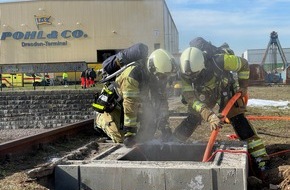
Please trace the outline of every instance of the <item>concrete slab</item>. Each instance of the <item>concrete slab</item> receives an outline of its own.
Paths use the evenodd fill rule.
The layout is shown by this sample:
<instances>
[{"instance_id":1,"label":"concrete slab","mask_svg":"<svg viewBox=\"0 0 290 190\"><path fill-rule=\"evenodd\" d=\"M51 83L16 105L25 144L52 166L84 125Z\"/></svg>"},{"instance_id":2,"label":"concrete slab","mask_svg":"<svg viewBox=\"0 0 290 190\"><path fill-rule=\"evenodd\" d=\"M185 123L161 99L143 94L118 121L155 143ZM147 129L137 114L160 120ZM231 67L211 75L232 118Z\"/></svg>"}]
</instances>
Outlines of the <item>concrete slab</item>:
<instances>
[{"instance_id":1,"label":"concrete slab","mask_svg":"<svg viewBox=\"0 0 290 190\"><path fill-rule=\"evenodd\" d=\"M101 156L89 161L76 161L70 160L70 165L57 165L55 172L55 189L83 189L106 190L174 190L206 190L229 189L242 190L247 189L247 178L248 170L247 155L243 153L230 153L222 152L216 153L213 161L209 162L201 162L206 145L207 144L195 142L188 144L167 144L151 144L141 144L134 148L129 149L119 145L112 149L107 153L102 153ZM242 150L246 151L247 148L245 143L237 142L230 142L215 145L214 150Z\"/></svg>"},{"instance_id":2,"label":"concrete slab","mask_svg":"<svg viewBox=\"0 0 290 190\"><path fill-rule=\"evenodd\" d=\"M56 178L54 178L58 181L55 184L55 189L64 189L75 190L79 190L79 166L77 165L68 165L66 168L66 165L62 165L62 167L56 167L55 170ZM60 176L60 178L58 177L56 176Z\"/></svg>"}]
</instances>

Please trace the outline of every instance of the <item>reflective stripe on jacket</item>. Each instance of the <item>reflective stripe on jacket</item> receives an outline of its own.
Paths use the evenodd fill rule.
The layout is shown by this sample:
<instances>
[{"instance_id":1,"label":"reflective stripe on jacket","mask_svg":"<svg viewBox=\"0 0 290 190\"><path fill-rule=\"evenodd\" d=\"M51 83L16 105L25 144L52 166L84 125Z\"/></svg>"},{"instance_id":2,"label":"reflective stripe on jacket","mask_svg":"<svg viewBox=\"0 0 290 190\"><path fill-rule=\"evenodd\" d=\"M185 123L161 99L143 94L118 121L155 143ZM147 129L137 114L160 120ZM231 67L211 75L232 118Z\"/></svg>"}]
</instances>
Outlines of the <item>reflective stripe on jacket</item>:
<instances>
[{"instance_id":1,"label":"reflective stripe on jacket","mask_svg":"<svg viewBox=\"0 0 290 190\"><path fill-rule=\"evenodd\" d=\"M221 72L225 71L229 71L236 72L239 80L247 80L249 79L250 71L248 61L245 59L244 58L233 55L225 54L218 54L213 57L213 61L214 63Z\"/></svg>"},{"instance_id":2,"label":"reflective stripe on jacket","mask_svg":"<svg viewBox=\"0 0 290 190\"><path fill-rule=\"evenodd\" d=\"M206 76L212 78L205 78L206 81L202 81L205 82L199 86L197 86L198 84L193 85L187 80L183 80L183 89L182 89L185 100L190 104L193 111L200 113L205 108L210 109L214 107L216 103L219 103L221 95L225 94L225 97L229 95L231 84L235 91L237 88L230 76L231 75L230 71L237 72L239 81L245 80L249 80L249 66L247 60L243 58L234 55L224 54L217 54L211 59L209 64L213 66L209 72L215 73ZM223 92L224 88L228 90L228 92ZM208 119L203 117L204 120Z\"/></svg>"}]
</instances>

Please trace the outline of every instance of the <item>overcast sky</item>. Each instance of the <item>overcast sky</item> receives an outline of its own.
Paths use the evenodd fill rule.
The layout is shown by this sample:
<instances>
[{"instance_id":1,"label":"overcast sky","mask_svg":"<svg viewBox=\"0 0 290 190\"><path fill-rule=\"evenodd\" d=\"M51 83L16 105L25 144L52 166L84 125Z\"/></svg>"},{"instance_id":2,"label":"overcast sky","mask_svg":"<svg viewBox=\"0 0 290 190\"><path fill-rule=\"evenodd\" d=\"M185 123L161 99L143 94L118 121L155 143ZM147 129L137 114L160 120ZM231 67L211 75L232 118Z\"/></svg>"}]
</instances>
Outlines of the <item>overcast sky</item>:
<instances>
[{"instance_id":1,"label":"overcast sky","mask_svg":"<svg viewBox=\"0 0 290 190\"><path fill-rule=\"evenodd\" d=\"M169 9L179 32L180 50L181 51L188 47L189 41L194 38L200 36L218 46L225 42L229 44L236 54L240 55L248 49L265 49L270 39L270 33L275 30L278 34L278 38L281 44L282 48L290 48L290 0L166 0Z\"/></svg>"}]
</instances>

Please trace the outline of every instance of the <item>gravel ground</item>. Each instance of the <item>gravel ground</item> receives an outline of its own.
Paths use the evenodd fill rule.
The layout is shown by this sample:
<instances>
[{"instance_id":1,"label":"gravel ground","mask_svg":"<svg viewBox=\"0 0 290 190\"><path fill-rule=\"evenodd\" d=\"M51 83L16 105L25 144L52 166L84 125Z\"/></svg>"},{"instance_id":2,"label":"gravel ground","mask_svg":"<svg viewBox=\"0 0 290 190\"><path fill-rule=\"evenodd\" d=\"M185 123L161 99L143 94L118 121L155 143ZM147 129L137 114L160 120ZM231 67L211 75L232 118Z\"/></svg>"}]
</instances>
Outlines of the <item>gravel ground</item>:
<instances>
[{"instance_id":1,"label":"gravel ground","mask_svg":"<svg viewBox=\"0 0 290 190\"><path fill-rule=\"evenodd\" d=\"M50 129L3 129L1 130L0 131L0 143L2 143L13 140L18 139L32 135L33 135L44 132L48 131Z\"/></svg>"},{"instance_id":2,"label":"gravel ground","mask_svg":"<svg viewBox=\"0 0 290 190\"><path fill-rule=\"evenodd\" d=\"M36 155L31 155L31 157L19 160L19 163L1 163L0 168L0 189L10 190L14 189L18 190L27 189L48 189L37 182L37 180L29 178L26 174L25 171L44 163L50 158L52 154L57 154L56 156L65 155L80 145L90 141L96 137L92 136L92 139L85 137L86 138L69 139L68 143L64 142L60 143L59 147L56 145L46 146L43 152ZM265 143L269 154L276 153L282 150L290 150L289 121L252 121L258 132ZM275 184L275 188L286 190L290 189L290 153L277 155L271 159L271 170L266 175L266 183L262 183L258 184L258 188L252 188L257 189L269 190L269 183ZM290 85L281 87L277 86L269 87L249 87L250 98L255 98L273 100L283 100L290 101L289 97ZM8 130L0 130L0 143L11 140L28 136L46 131L45 129L10 129ZM268 109L260 108L249 108L247 113L254 115L270 115L289 116L290 112L289 108L283 110L275 108ZM197 141L195 140L207 141L210 134L207 124L204 123L198 127L191 137L189 141ZM173 97L169 99L170 104L170 108L176 112L183 112L187 109L180 102L180 97ZM227 136L234 133L232 127L228 126L224 126L220 132L217 138L218 141L229 140ZM171 121L170 123L173 128L180 123L180 120ZM285 171L282 174L281 170ZM284 169L280 167L285 167Z\"/></svg>"}]
</instances>

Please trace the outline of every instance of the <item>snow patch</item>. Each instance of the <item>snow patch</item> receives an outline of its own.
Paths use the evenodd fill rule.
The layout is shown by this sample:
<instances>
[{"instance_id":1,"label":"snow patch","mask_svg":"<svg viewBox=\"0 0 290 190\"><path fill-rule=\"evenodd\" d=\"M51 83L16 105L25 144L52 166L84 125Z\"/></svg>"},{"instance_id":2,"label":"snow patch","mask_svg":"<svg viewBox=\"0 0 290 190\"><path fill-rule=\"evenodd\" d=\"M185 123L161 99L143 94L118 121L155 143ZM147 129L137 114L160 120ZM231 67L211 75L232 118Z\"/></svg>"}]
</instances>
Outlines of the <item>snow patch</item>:
<instances>
[{"instance_id":1,"label":"snow patch","mask_svg":"<svg viewBox=\"0 0 290 190\"><path fill-rule=\"evenodd\" d=\"M249 99L247 105L247 106L252 107L274 107L285 108L289 108L290 104L290 102L288 101L281 101L283 100L275 101L271 100L255 99Z\"/></svg>"}]
</instances>

